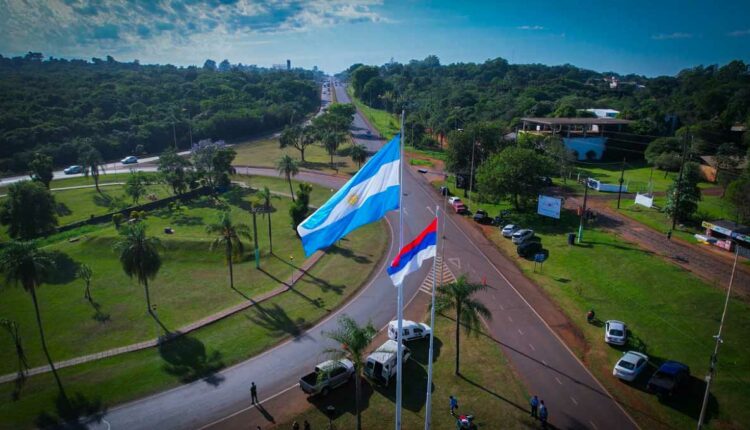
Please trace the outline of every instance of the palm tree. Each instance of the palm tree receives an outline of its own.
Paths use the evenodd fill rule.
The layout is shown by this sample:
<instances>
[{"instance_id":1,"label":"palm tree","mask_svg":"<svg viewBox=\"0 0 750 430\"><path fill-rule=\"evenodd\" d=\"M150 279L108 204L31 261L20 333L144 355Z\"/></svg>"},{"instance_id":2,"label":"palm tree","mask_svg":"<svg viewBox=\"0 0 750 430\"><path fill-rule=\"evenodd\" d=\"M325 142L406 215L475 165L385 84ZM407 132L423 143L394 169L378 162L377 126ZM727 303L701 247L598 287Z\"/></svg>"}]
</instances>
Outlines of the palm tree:
<instances>
[{"instance_id":1,"label":"palm tree","mask_svg":"<svg viewBox=\"0 0 750 430\"><path fill-rule=\"evenodd\" d=\"M85 177L91 176L94 180L97 192L101 193L99 186L99 174L104 171L104 163L100 152L95 147L91 147L80 154L79 163L82 165Z\"/></svg>"},{"instance_id":2,"label":"palm tree","mask_svg":"<svg viewBox=\"0 0 750 430\"><path fill-rule=\"evenodd\" d=\"M90 285L93 273L91 268L85 264L81 264L77 270L76 276L80 278L85 282L85 292L84 297L91 302L92 298L90 292Z\"/></svg>"},{"instance_id":3,"label":"palm tree","mask_svg":"<svg viewBox=\"0 0 750 430\"><path fill-rule=\"evenodd\" d=\"M146 237L146 225L142 222L136 222L124 228L122 233L123 239L115 243L114 248L120 254L119 259L124 272L131 278L136 277L139 283L143 285L147 303L147 309L149 313L153 315L150 299L148 283L149 278L153 280L161 267L162 261L158 250L161 244L157 237Z\"/></svg>"},{"instance_id":4,"label":"palm tree","mask_svg":"<svg viewBox=\"0 0 750 430\"><path fill-rule=\"evenodd\" d=\"M225 252L225 256L229 269L229 276L230 288L234 289L233 280L233 260L238 258L242 255L244 248L241 238L250 239L249 227L245 224L239 223L236 224L232 222L230 213L227 211L220 214L218 223L211 224L206 227L207 233L217 235L210 246L212 250L219 246L224 246Z\"/></svg>"},{"instance_id":5,"label":"palm tree","mask_svg":"<svg viewBox=\"0 0 750 430\"><path fill-rule=\"evenodd\" d=\"M486 289L487 285L469 283L465 275L461 275L455 282L449 284L438 286L435 301L436 311L441 312L449 310L456 310L455 346L456 350L455 375L459 375L460 340L459 335L459 329L462 324L467 334L480 329L480 316L490 320L492 316L490 312L487 308L472 297L476 293Z\"/></svg>"},{"instance_id":6,"label":"palm tree","mask_svg":"<svg viewBox=\"0 0 750 430\"><path fill-rule=\"evenodd\" d=\"M257 199L259 204L263 206L264 213L268 214L268 227L269 243L270 253L273 254L272 243L272 234L271 217L271 213L273 208L271 204L271 199L274 197L270 190L267 186L264 186L263 189L258 190L256 194Z\"/></svg>"},{"instance_id":7,"label":"palm tree","mask_svg":"<svg viewBox=\"0 0 750 430\"><path fill-rule=\"evenodd\" d=\"M340 348L328 349L325 351L333 356L333 358L345 358L350 360L354 365L355 371L354 375L355 379L355 406L357 417L357 430L361 430L361 416L360 405L362 372L364 368L365 360L365 350L370 344L378 332L370 322L364 326L359 326L356 321L347 315L342 315L338 321L338 329L332 332L324 333L324 335L340 344Z\"/></svg>"},{"instance_id":8,"label":"palm tree","mask_svg":"<svg viewBox=\"0 0 750 430\"><path fill-rule=\"evenodd\" d=\"M329 131L322 136L322 141L323 145L330 157L330 162L331 168L334 168L333 156L337 151L339 147L346 139L346 135L342 133L334 131Z\"/></svg>"},{"instance_id":9,"label":"palm tree","mask_svg":"<svg viewBox=\"0 0 750 430\"><path fill-rule=\"evenodd\" d=\"M367 152L366 148L362 145L355 145L351 147L350 155L353 162L357 163L358 169L361 168L362 163L366 162Z\"/></svg>"},{"instance_id":10,"label":"palm tree","mask_svg":"<svg viewBox=\"0 0 750 430\"><path fill-rule=\"evenodd\" d=\"M67 403L67 397L47 347L36 293L36 289L40 287L44 273L53 268L54 262L48 254L38 249L34 242L11 241L4 248L0 254L0 272L4 272L7 284L20 284L31 296L36 314L36 318L43 350L62 396Z\"/></svg>"},{"instance_id":11,"label":"palm tree","mask_svg":"<svg viewBox=\"0 0 750 430\"><path fill-rule=\"evenodd\" d=\"M292 193L292 200L295 201L293 187L292 188L291 178L299 173L299 169L297 161L295 160L286 153L282 158L278 160L277 165L277 169L280 174L284 174L289 184L290 190L291 195Z\"/></svg>"}]
</instances>

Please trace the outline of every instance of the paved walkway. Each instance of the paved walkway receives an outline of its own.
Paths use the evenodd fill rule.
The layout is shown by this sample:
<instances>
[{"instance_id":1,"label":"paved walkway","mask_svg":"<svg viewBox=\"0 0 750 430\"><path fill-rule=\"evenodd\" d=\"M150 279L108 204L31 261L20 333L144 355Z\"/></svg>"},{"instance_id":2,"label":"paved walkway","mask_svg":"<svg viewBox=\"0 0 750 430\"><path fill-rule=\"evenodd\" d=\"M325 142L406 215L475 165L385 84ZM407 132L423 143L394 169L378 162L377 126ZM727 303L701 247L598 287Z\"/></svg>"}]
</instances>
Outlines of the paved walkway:
<instances>
[{"instance_id":1,"label":"paved walkway","mask_svg":"<svg viewBox=\"0 0 750 430\"><path fill-rule=\"evenodd\" d=\"M309 258L284 282L276 288L272 290L214 314L184 326L164 336L130 345L125 346L54 363L57 369L63 368L127 353L157 346L161 343L166 342L254 306L289 290L316 264L325 253L319 250ZM50 366L46 365L29 369L26 376L31 376L52 371ZM0 375L0 383L12 382L18 377L17 373Z\"/></svg>"},{"instance_id":2,"label":"paved walkway","mask_svg":"<svg viewBox=\"0 0 750 430\"><path fill-rule=\"evenodd\" d=\"M587 206L597 209L598 215L597 224L601 227L614 231L625 239L636 243L643 248L656 254L673 263L690 271L706 281L711 285L724 289L728 286L733 264L733 254L720 255L709 249L705 249L700 246L691 244L673 236L671 240L667 238L665 233L650 228L624 215L609 207L606 199L589 199ZM750 298L750 269L738 263L732 293L745 299ZM568 197L565 201L565 208L576 209L582 202L579 197Z\"/></svg>"}]
</instances>

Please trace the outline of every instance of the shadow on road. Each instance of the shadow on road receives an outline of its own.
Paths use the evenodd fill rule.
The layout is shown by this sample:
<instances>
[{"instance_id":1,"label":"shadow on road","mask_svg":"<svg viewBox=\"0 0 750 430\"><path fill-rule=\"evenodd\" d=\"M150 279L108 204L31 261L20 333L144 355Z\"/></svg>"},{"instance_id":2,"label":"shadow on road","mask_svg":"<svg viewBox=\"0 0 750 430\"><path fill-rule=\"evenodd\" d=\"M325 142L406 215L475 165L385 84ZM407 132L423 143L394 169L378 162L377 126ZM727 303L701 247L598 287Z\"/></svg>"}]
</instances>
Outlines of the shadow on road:
<instances>
[{"instance_id":1,"label":"shadow on road","mask_svg":"<svg viewBox=\"0 0 750 430\"><path fill-rule=\"evenodd\" d=\"M36 426L41 429L88 429L88 424L95 422L100 422L102 418L106 413L106 408L100 399L89 399L77 392L72 396L67 398L60 393L55 402L55 413L44 411L39 414L35 420Z\"/></svg>"},{"instance_id":2,"label":"shadow on road","mask_svg":"<svg viewBox=\"0 0 750 430\"><path fill-rule=\"evenodd\" d=\"M188 335L182 335L163 342L158 347L160 355L165 362L163 369L168 373L177 377L183 383L191 382L198 379L202 379L214 386L218 386L225 378L215 373L224 366L221 353L217 351L207 352L204 343Z\"/></svg>"}]
</instances>

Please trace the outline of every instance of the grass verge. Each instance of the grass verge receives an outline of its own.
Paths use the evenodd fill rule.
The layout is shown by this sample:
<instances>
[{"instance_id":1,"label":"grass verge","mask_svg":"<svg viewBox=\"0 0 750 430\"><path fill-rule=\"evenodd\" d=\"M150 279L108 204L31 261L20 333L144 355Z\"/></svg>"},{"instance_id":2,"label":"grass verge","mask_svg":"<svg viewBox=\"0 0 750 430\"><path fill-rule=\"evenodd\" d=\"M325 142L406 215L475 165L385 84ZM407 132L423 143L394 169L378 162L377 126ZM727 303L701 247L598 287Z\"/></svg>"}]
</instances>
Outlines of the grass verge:
<instances>
[{"instance_id":1,"label":"grass verge","mask_svg":"<svg viewBox=\"0 0 750 430\"><path fill-rule=\"evenodd\" d=\"M347 93L352 101L369 122L378 132L382 136L387 140L389 140L398 133L400 132L400 126L399 121L396 116L385 111L372 108L366 105L354 96L351 86L347 86Z\"/></svg>"}]
</instances>

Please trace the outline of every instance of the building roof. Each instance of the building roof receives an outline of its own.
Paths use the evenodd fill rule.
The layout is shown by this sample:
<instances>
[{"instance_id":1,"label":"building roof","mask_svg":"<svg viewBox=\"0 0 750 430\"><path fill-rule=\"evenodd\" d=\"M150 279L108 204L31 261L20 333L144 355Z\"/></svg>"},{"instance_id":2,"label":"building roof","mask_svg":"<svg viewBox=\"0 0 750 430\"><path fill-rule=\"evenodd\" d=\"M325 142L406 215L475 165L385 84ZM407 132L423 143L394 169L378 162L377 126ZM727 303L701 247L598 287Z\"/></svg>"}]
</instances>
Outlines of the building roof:
<instances>
[{"instance_id":1,"label":"building roof","mask_svg":"<svg viewBox=\"0 0 750 430\"><path fill-rule=\"evenodd\" d=\"M707 164L707 165L715 168L718 166L718 162L715 156L705 155L699 158ZM748 164L748 160L747 157L733 157L737 162L736 170L741 170L746 168Z\"/></svg>"},{"instance_id":2,"label":"building roof","mask_svg":"<svg viewBox=\"0 0 750 430\"><path fill-rule=\"evenodd\" d=\"M551 126L560 125L626 125L632 123L632 121L612 118L549 118L527 117L523 117L521 121Z\"/></svg>"},{"instance_id":3,"label":"building roof","mask_svg":"<svg viewBox=\"0 0 750 430\"><path fill-rule=\"evenodd\" d=\"M742 233L750 233L750 227L740 224L734 222L729 220L716 220L708 222L710 224L724 228L733 232Z\"/></svg>"}]
</instances>

